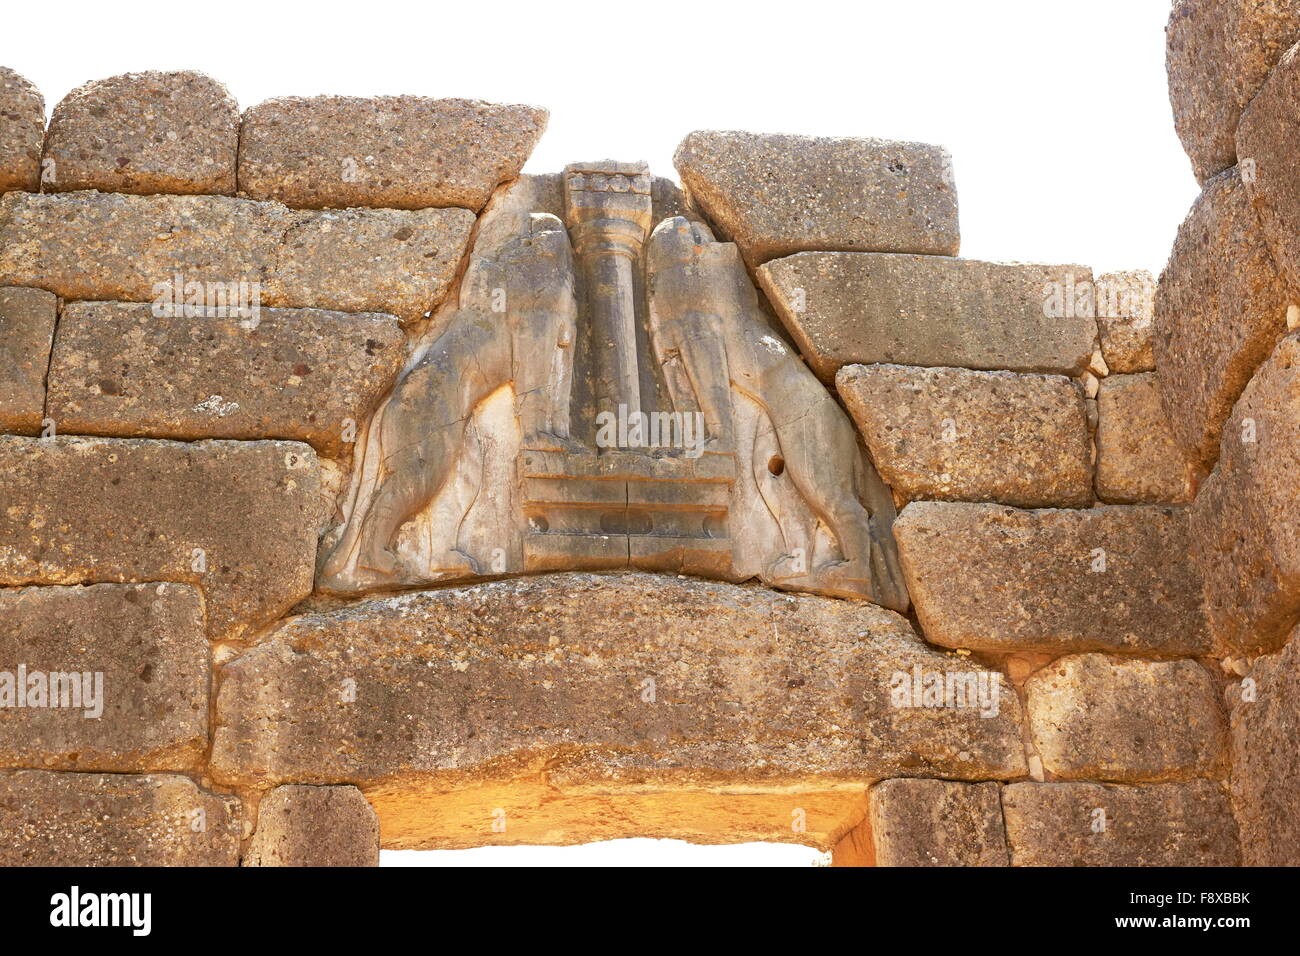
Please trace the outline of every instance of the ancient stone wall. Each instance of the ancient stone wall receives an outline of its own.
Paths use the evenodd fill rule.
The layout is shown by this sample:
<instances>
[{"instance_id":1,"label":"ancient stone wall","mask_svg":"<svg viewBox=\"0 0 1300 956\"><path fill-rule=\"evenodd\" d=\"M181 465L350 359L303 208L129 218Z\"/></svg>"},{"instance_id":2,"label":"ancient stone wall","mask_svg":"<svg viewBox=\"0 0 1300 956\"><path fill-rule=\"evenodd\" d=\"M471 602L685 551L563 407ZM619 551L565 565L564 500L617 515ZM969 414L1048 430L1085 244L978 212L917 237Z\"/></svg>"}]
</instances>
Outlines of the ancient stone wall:
<instances>
[{"instance_id":1,"label":"ancient stone wall","mask_svg":"<svg viewBox=\"0 0 1300 956\"><path fill-rule=\"evenodd\" d=\"M1179 2L1169 26L1171 94L1180 130L1204 186L1163 276L961 259L953 163L942 147L885 141L695 131L675 154L681 187L634 162L580 162L553 176L519 174L547 119L538 108L413 97L275 99L243 111L212 78L191 72L130 74L81 86L45 115L41 94L14 72L0 69L0 823L0 864L372 865L389 849L574 843L628 836L807 843L844 865L1092 865L1298 863L1296 625L1300 617L1296 296L1300 210L1286 157L1295 138L1300 3Z\"/></svg>"}]
</instances>

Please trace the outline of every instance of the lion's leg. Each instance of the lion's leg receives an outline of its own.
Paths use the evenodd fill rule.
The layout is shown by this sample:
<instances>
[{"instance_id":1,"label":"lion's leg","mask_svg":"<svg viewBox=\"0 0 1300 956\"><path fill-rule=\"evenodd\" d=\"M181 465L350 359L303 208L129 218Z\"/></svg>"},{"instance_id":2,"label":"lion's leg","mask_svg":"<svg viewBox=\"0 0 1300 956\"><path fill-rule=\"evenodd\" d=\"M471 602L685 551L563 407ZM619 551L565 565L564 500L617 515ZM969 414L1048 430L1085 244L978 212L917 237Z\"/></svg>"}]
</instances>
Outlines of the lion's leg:
<instances>
[{"instance_id":1,"label":"lion's leg","mask_svg":"<svg viewBox=\"0 0 1300 956\"><path fill-rule=\"evenodd\" d=\"M382 412L378 450L381 460L374 486L350 518L348 530L326 567L327 575L342 570L334 565L346 562L355 549L357 566L388 577L397 573L401 565L392 549L400 527L433 500L451 474L458 459L470 416L479 402L508 379L509 367L499 368L502 351L495 339L505 331L485 333L481 327L470 327L458 332L449 332L399 384Z\"/></svg>"},{"instance_id":2,"label":"lion's leg","mask_svg":"<svg viewBox=\"0 0 1300 956\"><path fill-rule=\"evenodd\" d=\"M845 562L867 579L871 577L872 544L869 513L858 498L855 481L860 451L853 428L831 396L823 394L801 414L789 416L784 422L774 422L788 474L798 490L817 516L829 527L836 538Z\"/></svg>"},{"instance_id":3,"label":"lion's leg","mask_svg":"<svg viewBox=\"0 0 1300 956\"><path fill-rule=\"evenodd\" d=\"M575 333L575 317L571 311L551 311L535 310L520 317L513 357L517 407L525 448L563 448L568 447Z\"/></svg>"}]
</instances>

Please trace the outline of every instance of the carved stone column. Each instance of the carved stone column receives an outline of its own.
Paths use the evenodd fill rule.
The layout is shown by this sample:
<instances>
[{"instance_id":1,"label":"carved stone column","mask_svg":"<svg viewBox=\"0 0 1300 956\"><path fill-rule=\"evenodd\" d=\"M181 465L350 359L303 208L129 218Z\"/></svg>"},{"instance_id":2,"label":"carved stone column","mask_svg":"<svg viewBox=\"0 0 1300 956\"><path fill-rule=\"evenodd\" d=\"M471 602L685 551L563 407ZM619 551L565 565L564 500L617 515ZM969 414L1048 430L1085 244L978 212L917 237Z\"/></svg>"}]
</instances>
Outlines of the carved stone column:
<instances>
[{"instance_id":1,"label":"carved stone column","mask_svg":"<svg viewBox=\"0 0 1300 956\"><path fill-rule=\"evenodd\" d=\"M636 271L639 265L641 249L652 225L651 179L646 163L606 162L568 165L565 172L566 221L580 266L590 328L593 383L596 413L608 411L618 416L620 404L627 416L642 412L636 328Z\"/></svg>"}]
</instances>

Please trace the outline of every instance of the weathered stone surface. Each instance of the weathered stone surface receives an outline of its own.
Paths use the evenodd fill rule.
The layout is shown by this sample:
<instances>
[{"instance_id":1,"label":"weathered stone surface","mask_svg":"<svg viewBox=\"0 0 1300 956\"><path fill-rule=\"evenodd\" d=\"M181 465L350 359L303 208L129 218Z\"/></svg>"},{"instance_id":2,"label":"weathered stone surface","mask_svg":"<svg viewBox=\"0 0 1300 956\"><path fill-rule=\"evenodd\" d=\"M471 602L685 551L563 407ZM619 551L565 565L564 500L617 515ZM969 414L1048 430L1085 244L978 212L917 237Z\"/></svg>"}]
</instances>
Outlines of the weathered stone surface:
<instances>
[{"instance_id":1,"label":"weathered stone surface","mask_svg":"<svg viewBox=\"0 0 1300 956\"><path fill-rule=\"evenodd\" d=\"M1091 272L1083 267L1007 264L929 256L852 253L803 253L766 264L756 272L759 280L809 365L828 385L841 365L890 363L902 365L1073 374L1085 371L1097 346L1097 329L1091 306L1067 301L1071 290L1091 287Z\"/></svg>"},{"instance_id":2,"label":"weathered stone surface","mask_svg":"<svg viewBox=\"0 0 1300 956\"><path fill-rule=\"evenodd\" d=\"M0 515L0 586L110 582L175 581L199 585L205 596L209 637L234 637L276 619L311 591L319 518L319 472L315 453L305 444L290 442L176 442L61 437L53 440L0 437L0 470L5 508Z\"/></svg>"},{"instance_id":3,"label":"weathered stone surface","mask_svg":"<svg viewBox=\"0 0 1300 956\"><path fill-rule=\"evenodd\" d=\"M673 161L691 197L730 241L736 242L751 269L773 258L807 250L899 252L952 256L959 251L957 198L950 154L940 146L873 139L832 138L711 131L691 132L677 148Z\"/></svg>"},{"instance_id":4,"label":"weathered stone surface","mask_svg":"<svg viewBox=\"0 0 1300 956\"><path fill-rule=\"evenodd\" d=\"M157 308L144 304L91 302L68 304L60 319L58 342L50 364L48 413L63 433L185 439L217 438L244 439L278 438L305 441L328 457L339 457L393 381L404 359L404 337L394 317L383 315L263 308L250 320L216 308L188 318L183 308L159 316Z\"/></svg>"},{"instance_id":5,"label":"weathered stone surface","mask_svg":"<svg viewBox=\"0 0 1300 956\"><path fill-rule=\"evenodd\" d=\"M1174 439L1161 400L1159 384L1155 373L1113 375L1101 381L1098 395L1097 460L1097 494L1103 501L1122 504L1187 502L1193 498L1197 482L1197 470Z\"/></svg>"},{"instance_id":6,"label":"weathered stone surface","mask_svg":"<svg viewBox=\"0 0 1300 956\"><path fill-rule=\"evenodd\" d=\"M379 820L359 789L348 786L314 786L288 785L276 788L266 795L259 804L256 830L244 855L241 865L260 867L302 867L306 866L371 867L379 865Z\"/></svg>"},{"instance_id":7,"label":"weathered stone surface","mask_svg":"<svg viewBox=\"0 0 1300 956\"><path fill-rule=\"evenodd\" d=\"M999 783L964 784L944 780L892 779L877 783L869 792L870 829L875 845L875 866L1007 866L1009 860L1002 819Z\"/></svg>"},{"instance_id":8,"label":"weathered stone surface","mask_svg":"<svg viewBox=\"0 0 1300 956\"><path fill-rule=\"evenodd\" d=\"M1237 145L1243 182L1257 212L1265 239L1282 274L1293 294L1300 294L1300 240L1294 233L1300 226L1300 204L1295 193L1300 187L1300 174L1295 170L1294 156L1300 144L1300 121L1295 114L1295 104L1300 94L1300 47L1292 47L1283 57L1242 116L1237 132ZM1300 39L1300 3L1295 0L1271 0L1270 7L1282 2L1289 8L1288 32L1291 39Z\"/></svg>"},{"instance_id":9,"label":"weathered stone surface","mask_svg":"<svg viewBox=\"0 0 1300 956\"><path fill-rule=\"evenodd\" d=\"M1086 507L1093 501L1091 447L1083 389L1067 377L943 368L930 369L892 365L844 366L836 376L836 387L863 436L882 477L896 495L908 500L993 501L1025 507L1063 506Z\"/></svg>"},{"instance_id":10,"label":"weathered stone surface","mask_svg":"<svg viewBox=\"0 0 1300 956\"><path fill-rule=\"evenodd\" d=\"M244 114L240 143L239 182L241 192L253 198L278 200L294 207L380 207L402 209L454 206L480 211L495 187L516 177L544 131L549 113L533 106L491 104L480 101L403 96L370 98L324 96L307 98L289 97L266 100Z\"/></svg>"},{"instance_id":11,"label":"weathered stone surface","mask_svg":"<svg viewBox=\"0 0 1300 956\"><path fill-rule=\"evenodd\" d=\"M1047 771L1060 778L1134 782L1158 782L1221 774L1226 768L1227 748L1226 727L1214 680L1197 661L1124 660L1097 653L1066 656L1037 672L1026 683L1028 715L1032 741Z\"/></svg>"},{"instance_id":12,"label":"weathered stone surface","mask_svg":"<svg viewBox=\"0 0 1300 956\"><path fill-rule=\"evenodd\" d=\"M318 589L336 594L425 586L455 579L528 571L642 569L740 581L755 578L785 589L867 600L902 612L908 605L890 528L897 506L866 458L849 416L775 331L733 243L718 243L707 227L678 216L662 221L644 244L643 273L638 250L653 220L653 186L644 163L609 162L567 166L564 188L568 228L552 214L527 212L533 178L503 192L484 216L453 309L444 309L365 434L338 523L324 542ZM648 430L610 427L632 407L648 411Z\"/></svg>"},{"instance_id":13,"label":"weathered stone surface","mask_svg":"<svg viewBox=\"0 0 1300 956\"><path fill-rule=\"evenodd\" d=\"M1096 278L1097 322L1104 359L1110 373L1136 373L1155 369L1152 341L1156 280L1150 273L1142 270L1101 274Z\"/></svg>"},{"instance_id":14,"label":"weathered stone surface","mask_svg":"<svg viewBox=\"0 0 1300 956\"><path fill-rule=\"evenodd\" d=\"M1300 37L1300 5L1294 0L1176 0L1166 31L1168 79L1176 129L1192 164L1198 183L1235 164L1240 153L1233 141L1240 118L1286 49Z\"/></svg>"},{"instance_id":15,"label":"weathered stone surface","mask_svg":"<svg viewBox=\"0 0 1300 956\"><path fill-rule=\"evenodd\" d=\"M566 574L403 595L296 618L224 668L213 757L213 776L231 784L350 782L362 787L383 820L385 846L454 846L498 842L573 842L631 834L728 841L747 835L830 846L863 818L863 783L886 776L931 774L964 779L1013 778L1025 774L1016 696L996 676L986 681L988 706L906 706L913 678L972 671L971 663L927 649L900 616L873 606L665 576ZM791 812L826 813L833 819L791 834ZM511 822L503 834L490 827L494 808L504 808Z\"/></svg>"},{"instance_id":16,"label":"weathered stone surface","mask_svg":"<svg viewBox=\"0 0 1300 956\"><path fill-rule=\"evenodd\" d=\"M413 210L355 209L299 214L285 238L264 301L271 305L330 308L344 311L393 313L405 323L417 321L441 303L464 252L475 220L474 214L462 208Z\"/></svg>"},{"instance_id":17,"label":"weathered stone surface","mask_svg":"<svg viewBox=\"0 0 1300 956\"><path fill-rule=\"evenodd\" d=\"M184 775L84 774L23 770L0 772L0 828L7 836L0 846L0 866L235 866L239 860L240 823L238 799L206 792Z\"/></svg>"},{"instance_id":18,"label":"weathered stone surface","mask_svg":"<svg viewBox=\"0 0 1300 956\"><path fill-rule=\"evenodd\" d=\"M1145 787L1110 786L1088 783L1014 783L1003 788L1002 800L1008 842L1014 866L1236 866L1240 860L1236 825L1222 787L1209 781L1198 780Z\"/></svg>"},{"instance_id":19,"label":"weathered stone surface","mask_svg":"<svg viewBox=\"0 0 1300 956\"><path fill-rule=\"evenodd\" d=\"M40 431L45 398L45 383L57 314L57 296L40 289L8 287L0 289L0 432L33 435Z\"/></svg>"},{"instance_id":20,"label":"weathered stone surface","mask_svg":"<svg viewBox=\"0 0 1300 956\"><path fill-rule=\"evenodd\" d=\"M1214 464L1222 423L1253 372L1287 329L1288 298L1236 169L1210 180L1179 230L1171 256L1157 287L1153 349L1159 371L1162 399L1175 438L1193 458L1208 468Z\"/></svg>"},{"instance_id":21,"label":"weathered stone surface","mask_svg":"<svg viewBox=\"0 0 1300 956\"><path fill-rule=\"evenodd\" d=\"M1205 652L1210 643L1200 608L1200 578L1187 556L1191 550L1185 509L1148 506L1106 506L1093 509L1024 511L995 505L919 502L908 505L894 525L907 584L928 640L950 648L1052 652L1118 650L1155 655L1190 655Z\"/></svg>"},{"instance_id":22,"label":"weathered stone surface","mask_svg":"<svg viewBox=\"0 0 1300 956\"><path fill-rule=\"evenodd\" d=\"M40 168L42 143L45 130L44 99L36 87L18 73L7 67L0 66L0 116L4 121L0 126L0 193L16 190L35 192L40 188Z\"/></svg>"},{"instance_id":23,"label":"weathered stone surface","mask_svg":"<svg viewBox=\"0 0 1300 956\"><path fill-rule=\"evenodd\" d=\"M1224 428L1219 464L1200 491L1190 513L1195 558L1205 577L1205 602L1210 626L1220 651L1253 655L1277 650L1300 615L1300 531L1295 520L1300 507L1300 332L1286 336L1243 392Z\"/></svg>"},{"instance_id":24,"label":"weathered stone surface","mask_svg":"<svg viewBox=\"0 0 1300 956\"><path fill-rule=\"evenodd\" d=\"M1231 696L1232 794L1240 831L1245 865L1300 866L1300 808L1295 795L1300 792L1300 711L1300 639L1293 633L1282 652L1255 660L1244 680Z\"/></svg>"},{"instance_id":25,"label":"weathered stone surface","mask_svg":"<svg viewBox=\"0 0 1300 956\"><path fill-rule=\"evenodd\" d=\"M125 74L87 83L73 90L54 108L44 146L45 192L99 189L108 192L142 194L163 193L233 195L240 129L238 105L223 84L197 71L147 72Z\"/></svg>"},{"instance_id":26,"label":"weathered stone surface","mask_svg":"<svg viewBox=\"0 0 1300 956\"><path fill-rule=\"evenodd\" d=\"M0 766L129 772L192 769L203 760L207 747L209 663L201 594L188 584L150 584L0 589Z\"/></svg>"},{"instance_id":27,"label":"weathered stone surface","mask_svg":"<svg viewBox=\"0 0 1300 956\"><path fill-rule=\"evenodd\" d=\"M16 193L0 197L0 281L42 287L68 299L152 302L159 296L158 284L172 282L177 274L186 282L264 282L271 270L275 252L294 215L283 206L226 197L186 196L135 196L89 191L39 195Z\"/></svg>"},{"instance_id":28,"label":"weathered stone surface","mask_svg":"<svg viewBox=\"0 0 1300 956\"><path fill-rule=\"evenodd\" d=\"M174 283L243 284L260 289L260 305L390 313L413 322L437 306L448 288L467 242L475 215L464 209L292 211L280 204L217 196L135 196L91 191L48 195L13 193L0 198L0 283L42 287L69 299L154 302Z\"/></svg>"}]
</instances>

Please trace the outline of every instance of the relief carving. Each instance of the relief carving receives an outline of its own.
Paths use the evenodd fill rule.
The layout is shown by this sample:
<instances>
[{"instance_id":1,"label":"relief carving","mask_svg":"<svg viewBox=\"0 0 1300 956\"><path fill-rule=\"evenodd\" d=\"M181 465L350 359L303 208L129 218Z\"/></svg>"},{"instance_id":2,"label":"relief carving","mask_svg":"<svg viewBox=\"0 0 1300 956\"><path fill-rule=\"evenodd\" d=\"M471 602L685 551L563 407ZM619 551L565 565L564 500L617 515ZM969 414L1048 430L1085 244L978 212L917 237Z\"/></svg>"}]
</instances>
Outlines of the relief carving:
<instances>
[{"instance_id":1,"label":"relief carving","mask_svg":"<svg viewBox=\"0 0 1300 956\"><path fill-rule=\"evenodd\" d=\"M324 542L320 586L338 592L416 586L450 579L553 570L639 568L738 581L756 577L772 586L869 600L902 611L908 601L892 540L893 499L866 456L847 416L770 322L734 244L718 242L706 226L675 215L655 223L654 181L643 164L605 162L567 167L559 190L528 176L484 216L454 312L416 353L399 383L359 440L359 453L339 526Z\"/></svg>"}]
</instances>

